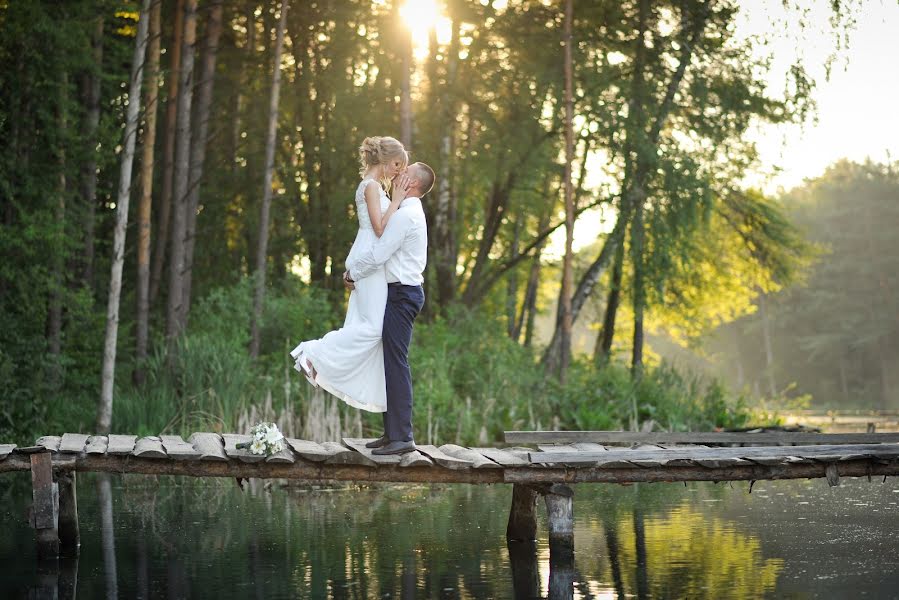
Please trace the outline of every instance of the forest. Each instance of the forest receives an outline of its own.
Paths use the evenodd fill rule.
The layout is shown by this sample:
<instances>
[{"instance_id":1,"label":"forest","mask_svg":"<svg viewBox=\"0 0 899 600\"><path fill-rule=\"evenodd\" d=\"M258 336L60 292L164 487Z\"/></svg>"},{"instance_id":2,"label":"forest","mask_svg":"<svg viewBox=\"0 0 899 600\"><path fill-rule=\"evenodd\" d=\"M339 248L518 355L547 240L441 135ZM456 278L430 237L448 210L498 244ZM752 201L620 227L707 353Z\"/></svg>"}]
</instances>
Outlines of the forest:
<instances>
[{"instance_id":1,"label":"forest","mask_svg":"<svg viewBox=\"0 0 899 600\"><path fill-rule=\"evenodd\" d=\"M510 429L714 429L758 424L757 406L804 400L820 406L898 408L896 294L899 175L892 164L840 162L798 188L773 196L744 183L759 161L751 127L806 122L815 113L815 78L800 54L777 74L766 38L735 33L742 3L726 0L548 0L342 1L148 0L0 1L0 248L0 438L15 440L60 431L151 433L243 430L265 417L289 434L327 440L348 432L374 434L381 418L353 411L309 388L287 356L294 344L341 326L347 298L340 276L357 227L353 195L358 179L358 146L367 135L392 135L437 172L437 185L424 201L430 235L425 308L416 325L410 358L415 381L415 438L424 442L488 442ZM829 33L837 50L850 31L855 3L829 3ZM802 20L802 7L783 4Z\"/></svg>"}]
</instances>

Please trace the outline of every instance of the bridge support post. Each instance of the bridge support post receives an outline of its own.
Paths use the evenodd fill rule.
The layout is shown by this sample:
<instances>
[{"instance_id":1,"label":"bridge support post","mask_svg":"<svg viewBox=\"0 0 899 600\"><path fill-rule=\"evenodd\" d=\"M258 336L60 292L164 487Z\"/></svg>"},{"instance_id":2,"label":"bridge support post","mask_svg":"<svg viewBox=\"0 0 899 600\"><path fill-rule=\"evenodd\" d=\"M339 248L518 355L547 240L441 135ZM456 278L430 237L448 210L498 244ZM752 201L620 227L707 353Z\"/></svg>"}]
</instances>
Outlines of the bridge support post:
<instances>
[{"instance_id":1,"label":"bridge support post","mask_svg":"<svg viewBox=\"0 0 899 600\"><path fill-rule=\"evenodd\" d=\"M58 520L59 500L59 494L58 485L53 480L51 455L49 451L32 453L30 458L33 492L33 503L31 521L36 533L37 550L39 558L53 558L59 555Z\"/></svg>"},{"instance_id":2,"label":"bridge support post","mask_svg":"<svg viewBox=\"0 0 899 600\"><path fill-rule=\"evenodd\" d=\"M77 507L76 484L76 471L68 471L57 474L57 483L59 487L59 513L58 532L62 553L68 556L75 556L79 553L80 536Z\"/></svg>"},{"instance_id":3,"label":"bridge support post","mask_svg":"<svg viewBox=\"0 0 899 600\"><path fill-rule=\"evenodd\" d=\"M537 524L535 511L538 494L538 490L533 486L515 483L513 487L512 503L507 528L507 541L532 541L536 539Z\"/></svg>"},{"instance_id":4,"label":"bridge support post","mask_svg":"<svg viewBox=\"0 0 899 600\"><path fill-rule=\"evenodd\" d=\"M571 487L561 484L553 484L546 489L544 496L548 517L549 538L551 558L554 553L560 558L572 556L574 551L573 516L573 491Z\"/></svg>"}]
</instances>

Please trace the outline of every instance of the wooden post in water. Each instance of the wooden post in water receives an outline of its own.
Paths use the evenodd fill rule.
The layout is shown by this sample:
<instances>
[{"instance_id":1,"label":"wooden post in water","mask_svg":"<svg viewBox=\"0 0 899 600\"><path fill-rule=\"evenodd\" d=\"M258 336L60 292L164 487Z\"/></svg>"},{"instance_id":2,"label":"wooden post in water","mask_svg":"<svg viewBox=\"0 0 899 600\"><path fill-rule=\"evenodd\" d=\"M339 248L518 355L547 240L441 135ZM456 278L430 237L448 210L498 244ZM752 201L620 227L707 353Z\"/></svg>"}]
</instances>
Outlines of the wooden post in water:
<instances>
[{"instance_id":1,"label":"wooden post in water","mask_svg":"<svg viewBox=\"0 0 899 600\"><path fill-rule=\"evenodd\" d=\"M535 488L526 484L513 484L513 492L512 503L507 528L507 541L532 541L536 539L537 526L535 509L537 500L538 492Z\"/></svg>"},{"instance_id":2,"label":"wooden post in water","mask_svg":"<svg viewBox=\"0 0 899 600\"><path fill-rule=\"evenodd\" d=\"M573 527L573 489L565 484L553 484L546 489L544 496L548 517L549 538L551 557L554 552L560 556L573 555L574 550Z\"/></svg>"},{"instance_id":3,"label":"wooden post in water","mask_svg":"<svg viewBox=\"0 0 899 600\"><path fill-rule=\"evenodd\" d=\"M61 549L63 554L67 556L75 556L79 553L80 535L78 519L76 489L76 471L68 471L57 474L57 482L59 489L59 513L58 530Z\"/></svg>"},{"instance_id":4,"label":"wooden post in water","mask_svg":"<svg viewBox=\"0 0 899 600\"><path fill-rule=\"evenodd\" d=\"M31 454L30 458L33 490L33 504L32 523L36 531L36 537L38 556L42 558L56 557L59 553L58 520L59 499L58 492L58 485L53 481L51 452L45 451Z\"/></svg>"}]
</instances>

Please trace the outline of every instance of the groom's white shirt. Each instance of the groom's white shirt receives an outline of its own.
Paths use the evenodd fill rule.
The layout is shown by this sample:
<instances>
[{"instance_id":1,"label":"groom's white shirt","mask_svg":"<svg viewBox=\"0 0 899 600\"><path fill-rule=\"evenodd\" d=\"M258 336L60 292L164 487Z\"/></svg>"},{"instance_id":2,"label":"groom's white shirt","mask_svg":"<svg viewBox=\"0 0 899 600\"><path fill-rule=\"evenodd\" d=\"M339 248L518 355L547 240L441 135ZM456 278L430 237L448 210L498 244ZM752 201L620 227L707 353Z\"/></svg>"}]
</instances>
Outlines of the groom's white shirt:
<instances>
[{"instance_id":1,"label":"groom's white shirt","mask_svg":"<svg viewBox=\"0 0 899 600\"><path fill-rule=\"evenodd\" d=\"M363 252L352 264L346 264L350 279L355 281L365 278L382 265L385 265L387 282L392 283L398 282L407 285L421 285L423 281L423 273L427 259L427 229L425 217L420 199L416 197L410 197L405 199L389 220L381 236L369 250Z\"/></svg>"}]
</instances>

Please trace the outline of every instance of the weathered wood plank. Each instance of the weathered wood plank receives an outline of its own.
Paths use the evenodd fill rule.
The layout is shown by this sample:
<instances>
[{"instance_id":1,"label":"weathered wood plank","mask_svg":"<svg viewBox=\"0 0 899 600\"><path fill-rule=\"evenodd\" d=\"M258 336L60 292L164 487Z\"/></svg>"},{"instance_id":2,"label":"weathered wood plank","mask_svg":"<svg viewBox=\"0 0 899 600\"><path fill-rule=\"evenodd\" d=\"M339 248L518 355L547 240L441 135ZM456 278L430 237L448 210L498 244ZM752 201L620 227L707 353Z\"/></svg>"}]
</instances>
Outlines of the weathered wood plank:
<instances>
[{"instance_id":1,"label":"weathered wood plank","mask_svg":"<svg viewBox=\"0 0 899 600\"><path fill-rule=\"evenodd\" d=\"M433 467L434 465L432 460L417 450L403 454L399 466L402 467Z\"/></svg>"},{"instance_id":2,"label":"weathered wood plank","mask_svg":"<svg viewBox=\"0 0 899 600\"><path fill-rule=\"evenodd\" d=\"M220 435L216 433L206 432L194 432L189 438L189 442L193 448L199 455L199 460L210 461L227 461L228 459L224 451L224 443Z\"/></svg>"},{"instance_id":3,"label":"weathered wood plank","mask_svg":"<svg viewBox=\"0 0 899 600\"><path fill-rule=\"evenodd\" d=\"M295 460L292 450L289 445L285 443L283 449L279 452L265 458L266 463L277 463L292 464Z\"/></svg>"},{"instance_id":4,"label":"weathered wood plank","mask_svg":"<svg viewBox=\"0 0 899 600\"><path fill-rule=\"evenodd\" d=\"M88 435L76 433L63 433L59 447L59 451L65 453L80 453L84 451L86 443L89 437Z\"/></svg>"},{"instance_id":5,"label":"weathered wood plank","mask_svg":"<svg viewBox=\"0 0 899 600\"><path fill-rule=\"evenodd\" d=\"M899 444L872 444L868 445L847 445L787 446L720 448L673 449L649 451L641 450L617 450L602 452L531 452L529 456L532 462L573 464L601 462L607 464L615 461L656 460L671 460L675 459L702 460L744 459L793 456L799 457L838 456L850 454L857 454L864 457L872 457L876 456L893 457L899 456Z\"/></svg>"},{"instance_id":6,"label":"weathered wood plank","mask_svg":"<svg viewBox=\"0 0 899 600\"><path fill-rule=\"evenodd\" d=\"M377 467L377 462L356 451L336 442L326 441L321 446L326 450L332 452L331 456L325 460L325 464L334 465L356 465L372 467Z\"/></svg>"},{"instance_id":7,"label":"weathered wood plank","mask_svg":"<svg viewBox=\"0 0 899 600\"><path fill-rule=\"evenodd\" d=\"M137 440L131 455L140 458L168 458L159 436L147 436Z\"/></svg>"},{"instance_id":8,"label":"weathered wood plank","mask_svg":"<svg viewBox=\"0 0 899 600\"><path fill-rule=\"evenodd\" d=\"M504 467L516 467L529 465L529 461L525 458L502 449L483 447L471 448L480 453L487 458L492 460L500 465Z\"/></svg>"},{"instance_id":9,"label":"weathered wood plank","mask_svg":"<svg viewBox=\"0 0 899 600\"><path fill-rule=\"evenodd\" d=\"M403 455L374 455L371 449L365 447L365 443L371 441L371 439L357 438L343 438L343 443L350 448L362 454L377 464L392 465L396 465L400 464Z\"/></svg>"},{"instance_id":10,"label":"weathered wood plank","mask_svg":"<svg viewBox=\"0 0 899 600\"><path fill-rule=\"evenodd\" d=\"M33 497L32 523L36 531L36 540L39 555L43 557L53 557L58 555L59 548L58 527L59 501L59 493L58 484L53 481L51 452L41 452L29 455L32 479Z\"/></svg>"},{"instance_id":11,"label":"weathered wood plank","mask_svg":"<svg viewBox=\"0 0 899 600\"><path fill-rule=\"evenodd\" d=\"M438 465L448 469L457 470L463 470L472 468L473 464L471 461L462 459L446 454L434 445L417 445L416 446L419 451L426 455Z\"/></svg>"},{"instance_id":12,"label":"weathered wood plank","mask_svg":"<svg viewBox=\"0 0 899 600\"><path fill-rule=\"evenodd\" d=\"M59 446L61 441L61 437L57 436L42 436L36 440L35 445L44 447L54 453L59 451Z\"/></svg>"},{"instance_id":13,"label":"weathered wood plank","mask_svg":"<svg viewBox=\"0 0 899 600\"><path fill-rule=\"evenodd\" d=\"M118 455L130 455L134 449L135 444L137 440L137 436L131 435L125 435L109 434L108 439L107 454Z\"/></svg>"},{"instance_id":14,"label":"weathered wood plank","mask_svg":"<svg viewBox=\"0 0 899 600\"><path fill-rule=\"evenodd\" d=\"M332 456L335 452L328 450L316 442L291 438L287 438L288 443L295 453L304 459L313 462L323 462Z\"/></svg>"},{"instance_id":15,"label":"weathered wood plank","mask_svg":"<svg viewBox=\"0 0 899 600\"><path fill-rule=\"evenodd\" d=\"M16 444L0 444L0 460L5 459L7 455L8 455L16 448Z\"/></svg>"},{"instance_id":16,"label":"weathered wood plank","mask_svg":"<svg viewBox=\"0 0 899 600\"><path fill-rule=\"evenodd\" d=\"M613 443L634 443L729 444L736 443L751 444L772 443L809 445L816 444L860 444L899 443L899 432L881 433L828 433L792 432L653 432L649 433L616 431L505 431L504 436L506 443L527 444L536 444L590 442L602 444Z\"/></svg>"},{"instance_id":17,"label":"weathered wood plank","mask_svg":"<svg viewBox=\"0 0 899 600\"><path fill-rule=\"evenodd\" d=\"M104 435L91 435L85 447L85 452L88 454L105 454L108 446L108 438Z\"/></svg>"},{"instance_id":18,"label":"weathered wood plank","mask_svg":"<svg viewBox=\"0 0 899 600\"><path fill-rule=\"evenodd\" d=\"M570 444L539 444L538 449L543 452L578 452L583 451Z\"/></svg>"},{"instance_id":19,"label":"weathered wood plank","mask_svg":"<svg viewBox=\"0 0 899 600\"><path fill-rule=\"evenodd\" d=\"M472 468L476 469L491 468L502 468L500 465L474 450L453 444L444 444L439 448L443 453L456 458L472 462Z\"/></svg>"},{"instance_id":20,"label":"weathered wood plank","mask_svg":"<svg viewBox=\"0 0 899 600\"><path fill-rule=\"evenodd\" d=\"M252 463L264 461L265 455L257 455L250 452L249 449L236 449L236 443L244 443L252 441L252 436L240 434L227 434L221 434L224 442L224 450L229 459L237 459L243 462Z\"/></svg>"},{"instance_id":21,"label":"weathered wood plank","mask_svg":"<svg viewBox=\"0 0 899 600\"><path fill-rule=\"evenodd\" d=\"M192 444L186 443L180 435L160 435L161 442L166 454L171 458L177 460L196 460L200 458L201 454L196 450Z\"/></svg>"}]
</instances>

